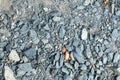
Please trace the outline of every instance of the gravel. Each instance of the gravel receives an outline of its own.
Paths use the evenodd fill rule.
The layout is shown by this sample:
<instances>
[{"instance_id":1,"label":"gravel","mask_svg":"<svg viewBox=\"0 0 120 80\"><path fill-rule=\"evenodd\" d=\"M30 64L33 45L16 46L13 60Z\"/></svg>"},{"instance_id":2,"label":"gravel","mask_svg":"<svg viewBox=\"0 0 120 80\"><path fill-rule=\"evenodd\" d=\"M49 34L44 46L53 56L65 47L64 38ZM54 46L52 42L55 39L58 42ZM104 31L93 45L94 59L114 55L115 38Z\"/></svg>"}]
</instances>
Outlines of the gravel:
<instances>
[{"instance_id":1,"label":"gravel","mask_svg":"<svg viewBox=\"0 0 120 80\"><path fill-rule=\"evenodd\" d=\"M120 8L118 0L61 0L21 0L0 0L0 4L5 4L0 6L0 80L119 80L120 72L119 73L120 61L120 44L120 34L119 36L120 30ZM63 46L66 49L63 53ZM4 7L8 7L6 11ZM104 1L110 1L107 3Z\"/></svg>"}]
</instances>

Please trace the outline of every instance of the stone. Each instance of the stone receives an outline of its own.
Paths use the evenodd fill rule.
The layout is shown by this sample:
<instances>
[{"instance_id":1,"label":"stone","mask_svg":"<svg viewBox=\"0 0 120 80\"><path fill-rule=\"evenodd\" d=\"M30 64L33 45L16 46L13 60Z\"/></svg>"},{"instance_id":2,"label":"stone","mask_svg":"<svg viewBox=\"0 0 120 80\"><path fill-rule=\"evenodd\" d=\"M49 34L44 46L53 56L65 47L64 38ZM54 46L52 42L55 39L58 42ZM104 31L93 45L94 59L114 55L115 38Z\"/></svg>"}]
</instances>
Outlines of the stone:
<instances>
[{"instance_id":1,"label":"stone","mask_svg":"<svg viewBox=\"0 0 120 80\"><path fill-rule=\"evenodd\" d=\"M17 50L11 50L11 51L8 57L9 57L9 60L16 62L20 61L20 58L17 52L15 51Z\"/></svg>"},{"instance_id":2,"label":"stone","mask_svg":"<svg viewBox=\"0 0 120 80\"><path fill-rule=\"evenodd\" d=\"M36 50L33 48L31 48L29 49L24 52L26 56L30 59L33 59L36 55Z\"/></svg>"},{"instance_id":3,"label":"stone","mask_svg":"<svg viewBox=\"0 0 120 80\"><path fill-rule=\"evenodd\" d=\"M57 69L60 68L58 60L56 63L56 67Z\"/></svg>"},{"instance_id":4,"label":"stone","mask_svg":"<svg viewBox=\"0 0 120 80\"><path fill-rule=\"evenodd\" d=\"M90 4L91 0L85 0L83 4L84 5L86 6Z\"/></svg>"},{"instance_id":5,"label":"stone","mask_svg":"<svg viewBox=\"0 0 120 80\"><path fill-rule=\"evenodd\" d=\"M40 39L36 37L32 39L32 43L34 44L38 44L40 40L38 40Z\"/></svg>"},{"instance_id":6,"label":"stone","mask_svg":"<svg viewBox=\"0 0 120 80\"><path fill-rule=\"evenodd\" d=\"M61 26L59 32L59 37L62 38L64 37L66 31L65 30L63 26Z\"/></svg>"},{"instance_id":7,"label":"stone","mask_svg":"<svg viewBox=\"0 0 120 80\"><path fill-rule=\"evenodd\" d=\"M57 16L54 16L53 19L53 21L57 22L61 20L61 18Z\"/></svg>"},{"instance_id":8,"label":"stone","mask_svg":"<svg viewBox=\"0 0 120 80\"><path fill-rule=\"evenodd\" d=\"M37 32L36 34L35 30L30 30L30 37L35 38L33 37L37 37Z\"/></svg>"},{"instance_id":9,"label":"stone","mask_svg":"<svg viewBox=\"0 0 120 80\"><path fill-rule=\"evenodd\" d=\"M79 6L76 8L80 10L86 8L83 6Z\"/></svg>"},{"instance_id":10,"label":"stone","mask_svg":"<svg viewBox=\"0 0 120 80\"><path fill-rule=\"evenodd\" d=\"M45 45L46 44L48 43L48 39L42 39L42 41Z\"/></svg>"},{"instance_id":11,"label":"stone","mask_svg":"<svg viewBox=\"0 0 120 80\"><path fill-rule=\"evenodd\" d=\"M49 9L46 7L45 7L42 9L46 12L48 12Z\"/></svg>"},{"instance_id":12,"label":"stone","mask_svg":"<svg viewBox=\"0 0 120 80\"><path fill-rule=\"evenodd\" d=\"M119 62L117 61L120 60L120 54L119 53L115 53L114 56L113 62L115 63Z\"/></svg>"},{"instance_id":13,"label":"stone","mask_svg":"<svg viewBox=\"0 0 120 80\"><path fill-rule=\"evenodd\" d=\"M24 24L21 29L21 33L24 34L28 32L29 30L29 26L26 24Z\"/></svg>"},{"instance_id":14,"label":"stone","mask_svg":"<svg viewBox=\"0 0 120 80\"><path fill-rule=\"evenodd\" d=\"M0 51L0 59L3 59L4 55L4 52Z\"/></svg>"},{"instance_id":15,"label":"stone","mask_svg":"<svg viewBox=\"0 0 120 80\"><path fill-rule=\"evenodd\" d=\"M61 55L60 60L60 67L62 67L64 62L64 57L65 56Z\"/></svg>"},{"instance_id":16,"label":"stone","mask_svg":"<svg viewBox=\"0 0 120 80\"><path fill-rule=\"evenodd\" d=\"M103 64L106 64L108 59L107 56L104 55L103 58Z\"/></svg>"},{"instance_id":17,"label":"stone","mask_svg":"<svg viewBox=\"0 0 120 80\"><path fill-rule=\"evenodd\" d=\"M60 58L60 53L56 53L55 57L55 61L58 61Z\"/></svg>"},{"instance_id":18,"label":"stone","mask_svg":"<svg viewBox=\"0 0 120 80\"><path fill-rule=\"evenodd\" d=\"M72 65L69 63L65 63L65 66L68 68L73 69Z\"/></svg>"},{"instance_id":19,"label":"stone","mask_svg":"<svg viewBox=\"0 0 120 80\"><path fill-rule=\"evenodd\" d=\"M69 72L67 68L63 67L62 69L62 73L63 72L67 74L69 74Z\"/></svg>"},{"instance_id":20,"label":"stone","mask_svg":"<svg viewBox=\"0 0 120 80\"><path fill-rule=\"evenodd\" d=\"M81 39L83 40L87 40L88 36L88 32L87 32L86 28L83 28L82 30Z\"/></svg>"},{"instance_id":21,"label":"stone","mask_svg":"<svg viewBox=\"0 0 120 80\"><path fill-rule=\"evenodd\" d=\"M4 74L5 80L16 80L15 76L14 78L14 73L13 72L8 66L4 66Z\"/></svg>"},{"instance_id":22,"label":"stone","mask_svg":"<svg viewBox=\"0 0 120 80\"><path fill-rule=\"evenodd\" d=\"M50 30L49 26L46 24L44 27L45 30Z\"/></svg>"},{"instance_id":23,"label":"stone","mask_svg":"<svg viewBox=\"0 0 120 80\"><path fill-rule=\"evenodd\" d=\"M77 70L79 66L78 62L75 62L74 67L76 70Z\"/></svg>"},{"instance_id":24,"label":"stone","mask_svg":"<svg viewBox=\"0 0 120 80\"><path fill-rule=\"evenodd\" d=\"M120 10L118 10L117 12L116 10L116 15L119 16L120 16Z\"/></svg>"},{"instance_id":25,"label":"stone","mask_svg":"<svg viewBox=\"0 0 120 80\"><path fill-rule=\"evenodd\" d=\"M81 56L75 53L74 52L74 57L78 62L79 63L84 63L85 62L84 57Z\"/></svg>"},{"instance_id":26,"label":"stone","mask_svg":"<svg viewBox=\"0 0 120 80\"><path fill-rule=\"evenodd\" d=\"M112 32L111 36L114 41L116 41L117 37L118 39L119 34L117 29L114 29Z\"/></svg>"},{"instance_id":27,"label":"stone","mask_svg":"<svg viewBox=\"0 0 120 80\"><path fill-rule=\"evenodd\" d=\"M86 65L82 65L81 70L86 71L87 70L87 66Z\"/></svg>"}]
</instances>

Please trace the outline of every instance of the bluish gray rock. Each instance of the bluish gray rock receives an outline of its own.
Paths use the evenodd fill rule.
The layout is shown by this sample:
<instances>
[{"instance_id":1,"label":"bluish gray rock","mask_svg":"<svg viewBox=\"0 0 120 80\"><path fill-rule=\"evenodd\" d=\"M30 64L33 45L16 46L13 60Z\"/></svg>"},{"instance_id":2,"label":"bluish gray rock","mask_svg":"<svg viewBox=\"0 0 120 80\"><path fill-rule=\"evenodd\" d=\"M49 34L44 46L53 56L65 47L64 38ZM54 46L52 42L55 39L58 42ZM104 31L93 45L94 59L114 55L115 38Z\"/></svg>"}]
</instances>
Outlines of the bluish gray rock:
<instances>
[{"instance_id":1,"label":"bluish gray rock","mask_svg":"<svg viewBox=\"0 0 120 80\"><path fill-rule=\"evenodd\" d=\"M64 37L66 31L65 30L63 26L61 26L59 32L59 37L62 38Z\"/></svg>"},{"instance_id":2,"label":"bluish gray rock","mask_svg":"<svg viewBox=\"0 0 120 80\"><path fill-rule=\"evenodd\" d=\"M36 50L33 48L31 48L29 49L24 52L26 56L30 59L33 59L36 55Z\"/></svg>"}]
</instances>

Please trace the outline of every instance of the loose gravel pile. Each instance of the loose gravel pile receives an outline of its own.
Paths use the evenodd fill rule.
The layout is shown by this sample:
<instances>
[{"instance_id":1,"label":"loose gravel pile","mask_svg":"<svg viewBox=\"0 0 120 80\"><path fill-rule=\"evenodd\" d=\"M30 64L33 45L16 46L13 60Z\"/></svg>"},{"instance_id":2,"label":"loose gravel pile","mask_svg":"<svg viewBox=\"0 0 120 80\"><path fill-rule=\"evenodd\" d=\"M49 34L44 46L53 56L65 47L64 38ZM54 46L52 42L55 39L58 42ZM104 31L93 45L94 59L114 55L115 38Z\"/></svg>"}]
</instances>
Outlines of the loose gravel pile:
<instances>
[{"instance_id":1,"label":"loose gravel pile","mask_svg":"<svg viewBox=\"0 0 120 80\"><path fill-rule=\"evenodd\" d=\"M1 10L0 13L0 80L120 80L120 4L120 0L11 0L11 6L9 10Z\"/></svg>"}]
</instances>

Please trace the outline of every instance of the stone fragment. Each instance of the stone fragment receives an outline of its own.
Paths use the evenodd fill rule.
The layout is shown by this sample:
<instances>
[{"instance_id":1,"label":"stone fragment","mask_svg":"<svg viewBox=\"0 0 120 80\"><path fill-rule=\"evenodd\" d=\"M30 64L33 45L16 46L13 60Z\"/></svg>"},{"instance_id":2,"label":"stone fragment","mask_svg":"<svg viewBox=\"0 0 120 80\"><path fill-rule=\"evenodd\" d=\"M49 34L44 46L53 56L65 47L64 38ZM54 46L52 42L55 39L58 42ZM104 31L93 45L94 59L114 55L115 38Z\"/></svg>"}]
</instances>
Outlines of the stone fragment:
<instances>
[{"instance_id":1,"label":"stone fragment","mask_svg":"<svg viewBox=\"0 0 120 80\"><path fill-rule=\"evenodd\" d=\"M14 62L20 61L20 58L17 52L15 51L17 50L12 50L9 55L9 59L12 61L16 61Z\"/></svg>"},{"instance_id":2,"label":"stone fragment","mask_svg":"<svg viewBox=\"0 0 120 80\"><path fill-rule=\"evenodd\" d=\"M31 48L29 49L24 52L26 56L30 59L33 59L36 55L36 50L33 48Z\"/></svg>"},{"instance_id":3,"label":"stone fragment","mask_svg":"<svg viewBox=\"0 0 120 80\"><path fill-rule=\"evenodd\" d=\"M83 28L82 30L81 39L83 40L87 40L88 36L88 32L87 32L86 28Z\"/></svg>"},{"instance_id":4,"label":"stone fragment","mask_svg":"<svg viewBox=\"0 0 120 80\"><path fill-rule=\"evenodd\" d=\"M66 31L65 30L63 26L61 26L59 32L59 37L62 38L64 37Z\"/></svg>"},{"instance_id":5,"label":"stone fragment","mask_svg":"<svg viewBox=\"0 0 120 80\"><path fill-rule=\"evenodd\" d=\"M54 16L53 19L53 21L57 22L60 21L61 18L57 16Z\"/></svg>"}]
</instances>

